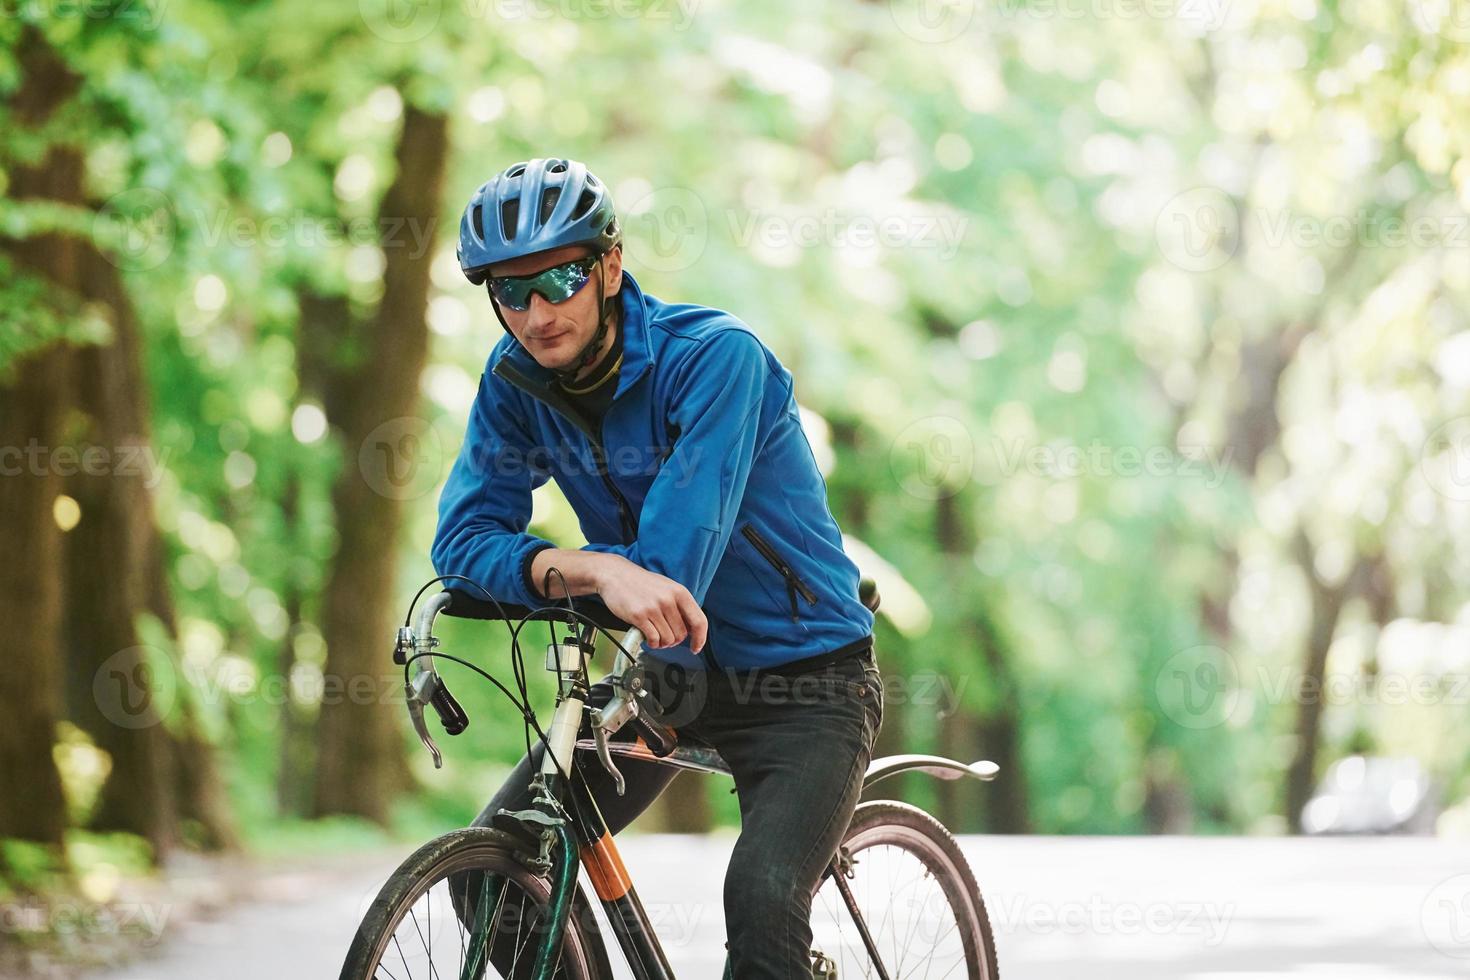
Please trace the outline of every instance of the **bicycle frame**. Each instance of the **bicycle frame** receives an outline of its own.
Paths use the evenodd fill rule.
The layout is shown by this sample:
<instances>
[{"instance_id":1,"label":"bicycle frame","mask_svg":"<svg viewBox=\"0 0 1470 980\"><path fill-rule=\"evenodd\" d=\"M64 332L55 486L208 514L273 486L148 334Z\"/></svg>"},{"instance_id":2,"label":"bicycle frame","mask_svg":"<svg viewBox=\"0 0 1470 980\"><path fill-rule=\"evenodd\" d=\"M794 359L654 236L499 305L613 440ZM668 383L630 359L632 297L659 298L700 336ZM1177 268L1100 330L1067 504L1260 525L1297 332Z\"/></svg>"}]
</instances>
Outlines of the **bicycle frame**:
<instances>
[{"instance_id":1,"label":"bicycle frame","mask_svg":"<svg viewBox=\"0 0 1470 980\"><path fill-rule=\"evenodd\" d=\"M619 683L607 705L589 712L594 739L578 740L588 693L587 663L598 636L590 625L580 624L579 641L551 645L546 668L558 674L558 696L539 773L533 778L534 810L497 813L492 823L525 845L524 860L553 879L547 915L532 974L535 980L552 980L576 892L579 868L584 868L636 980L673 980L673 972L606 824L577 765L592 749L621 789L622 778L611 758L615 755L700 771L729 774L729 769L715 751L702 746L678 746L668 756L656 756L643 741L609 743L608 737L641 713L638 704ZM417 630L400 628L395 657L401 664L410 652L418 672L406 685L407 705L417 734L439 768L443 758L424 722L424 707L434 705L450 734L457 734L468 722L438 676L431 653L439 644L433 633L434 618L450 604L449 592L432 596L422 609ZM999 769L989 761L966 764L938 756L912 754L873 759L865 774L864 788L898 773L915 770L947 780L969 777L987 781L994 779ZM881 960L842 874L847 858L839 851L824 874L833 876L881 978L887 979ZM618 645L612 673L621 680L635 664L644 639L639 629L629 628ZM468 977L483 965L483 949L467 963ZM495 916L494 908L480 909L481 918Z\"/></svg>"},{"instance_id":2,"label":"bicycle frame","mask_svg":"<svg viewBox=\"0 0 1470 980\"><path fill-rule=\"evenodd\" d=\"M634 976L640 980L673 980L673 973L605 822L577 767L576 755L587 687L585 655L580 644L563 644L554 649L561 651L561 662L555 666L561 680L558 701L547 739L549 748L543 758L540 776L570 821L571 833L559 836L555 865L559 872L549 905L550 923L537 958L535 980L550 980L575 891L577 866L585 867L595 892ZM621 690L604 708L593 712L592 725L602 739L631 718L637 709ZM642 646L642 634L634 628L625 634L612 670L619 676L637 660L633 652Z\"/></svg>"}]
</instances>

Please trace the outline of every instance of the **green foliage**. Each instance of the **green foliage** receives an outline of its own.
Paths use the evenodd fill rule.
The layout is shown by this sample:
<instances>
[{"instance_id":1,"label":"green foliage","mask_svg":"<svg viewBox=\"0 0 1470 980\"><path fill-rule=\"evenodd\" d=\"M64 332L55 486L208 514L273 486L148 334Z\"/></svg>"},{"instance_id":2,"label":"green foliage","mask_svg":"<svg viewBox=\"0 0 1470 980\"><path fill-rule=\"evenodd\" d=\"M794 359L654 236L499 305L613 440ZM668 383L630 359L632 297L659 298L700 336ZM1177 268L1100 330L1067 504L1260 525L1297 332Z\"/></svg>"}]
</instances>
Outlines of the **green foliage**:
<instances>
[{"instance_id":1,"label":"green foliage","mask_svg":"<svg viewBox=\"0 0 1470 980\"><path fill-rule=\"evenodd\" d=\"M109 222L6 200L0 230L16 236L54 227L93 237L120 263L143 324L158 468L157 505L180 622L178 659L208 730L227 754L233 792L262 846L273 833L283 704L260 694L292 662L291 707L309 723L323 655L317 599L335 542L330 485L357 457L326 425L324 384L303 340L332 326L307 319L307 295L336 299L360 318L382 293L377 214L405 101L454 115L446 210L432 229L434 346L422 413L440 442L428 460L446 476L486 354L500 332L481 292L459 280L452 257L458 204L490 173L516 158L563 153L584 159L612 183L627 226L627 264L653 294L729 309L749 322L795 372L803 405L831 427L829 488L843 528L882 555L921 599L924 627L882 630L881 660L897 678L933 669L959 681L959 710L984 720L1015 711L1022 771L1037 831L1143 832L1151 794L1182 796L1196 830L1251 830L1275 814L1296 702L1264 694L1258 678L1299 665L1313 609L1293 540L1308 533L1319 572L1333 578L1359 554L1384 558L1394 580L1391 622L1463 624L1466 510L1419 474L1426 438L1470 407L1461 342L1469 280L1463 243L1387 245L1370 230L1394 218L1453 224L1470 198L1463 88L1470 50L1374 8L1240 11L1208 31L1175 20L1049 17L1046 5L984 5L964 38L927 44L896 31L886 3L827 9L716 4L683 27L623 16L500 23L490 9L443 3L437 31L413 43L385 42L354 6L281 0L259 4L170 3L155 29L108 35L84 23L47 26L85 86L68 126L86 152L88 191ZM473 722L442 773L425 772L420 814L463 823L521 750L521 726L495 690L448 666ZM103 342L103 319L8 266L0 296L0 364L59 338ZM1328 708L1327 755L1365 743L1418 756L1460 792L1468 760L1437 728L1384 705ZM1222 644L1236 670L1237 710L1218 725L1180 724L1158 694L1181 651ZM1197 187L1232 209L1239 223L1231 252L1194 265L1168 235L1174 202ZM1351 601L1331 666L1370 687L1377 668L1399 656L1363 601ZM397 595L428 577L435 493L409 502ZM484 624L451 624L446 646L508 676L505 639ZM1304 330L1262 412L1242 418L1272 340ZM580 540L570 507L550 488L538 493L536 529L570 546ZM938 748L934 712L893 713L912 748ZM6 126L0 157L9 168L58 135L14 136ZM965 464L933 486L935 423ZM15 87L17 31L1 21L0 87ZM324 352L326 371L363 353L349 329ZM1272 229L1348 227L1348 246ZM853 231L895 221L897 240L863 246ZM1249 466L1239 437L1280 428ZM292 828L345 841L357 830ZM550 704L546 680L533 670L538 704Z\"/></svg>"}]
</instances>

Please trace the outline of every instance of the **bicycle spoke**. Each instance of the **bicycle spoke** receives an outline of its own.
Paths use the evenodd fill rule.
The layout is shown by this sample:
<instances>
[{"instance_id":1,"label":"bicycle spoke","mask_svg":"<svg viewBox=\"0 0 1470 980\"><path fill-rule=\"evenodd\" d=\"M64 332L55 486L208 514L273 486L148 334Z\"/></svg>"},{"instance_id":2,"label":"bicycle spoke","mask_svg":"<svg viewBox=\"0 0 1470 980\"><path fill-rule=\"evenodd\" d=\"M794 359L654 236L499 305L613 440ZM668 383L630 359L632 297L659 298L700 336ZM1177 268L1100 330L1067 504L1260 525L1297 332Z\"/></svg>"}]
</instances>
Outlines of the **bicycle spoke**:
<instances>
[{"instance_id":1,"label":"bicycle spoke","mask_svg":"<svg viewBox=\"0 0 1470 980\"><path fill-rule=\"evenodd\" d=\"M460 919L458 934L460 949L458 976L464 980L466 968L466 938L464 924ZM463 902L460 908L469 909L469 876L464 874L463 879L465 888ZM453 887L452 883L449 887L451 894L451 904L453 904ZM456 915L457 921L461 918Z\"/></svg>"},{"instance_id":2,"label":"bicycle spoke","mask_svg":"<svg viewBox=\"0 0 1470 980\"><path fill-rule=\"evenodd\" d=\"M437 972L434 966L431 946L425 937L424 931L419 928L418 917L410 909L410 914L415 930L424 949L429 964L431 980L437 980ZM432 900L425 902L425 911L430 923L429 934L432 937L431 918ZM429 897L426 892L425 899Z\"/></svg>"},{"instance_id":3,"label":"bicycle spoke","mask_svg":"<svg viewBox=\"0 0 1470 980\"><path fill-rule=\"evenodd\" d=\"M499 894L496 899L495 913L485 930L479 930L478 922L483 920L483 906L488 894L491 882L489 875L481 874L481 903L476 913L477 927L470 940L471 949L464 968L461 972L461 980L477 980L478 975L484 970L494 945L493 937L497 934L504 911L506 895L510 884L508 879L502 882Z\"/></svg>"},{"instance_id":4,"label":"bicycle spoke","mask_svg":"<svg viewBox=\"0 0 1470 980\"><path fill-rule=\"evenodd\" d=\"M842 976L869 977L884 975L896 980L968 975L969 951L960 932L960 919L969 907L953 908L952 901L963 901L962 895L952 898L930 862L915 846L929 843L917 835L911 844L901 836L897 839L881 839L853 845L853 877L847 883L856 906L850 909L833 879L825 880L814 905L814 938L820 930L827 940L813 945L834 959ZM883 960L877 964L861 934L848 928L853 917L860 916Z\"/></svg>"},{"instance_id":5,"label":"bicycle spoke","mask_svg":"<svg viewBox=\"0 0 1470 980\"><path fill-rule=\"evenodd\" d=\"M400 959L403 964L406 977L411 977L412 973L397 937L396 932L393 937L393 943L399 954Z\"/></svg>"},{"instance_id":6,"label":"bicycle spoke","mask_svg":"<svg viewBox=\"0 0 1470 980\"><path fill-rule=\"evenodd\" d=\"M912 942L914 931L923 918L923 907L921 903L920 908L920 914L913 916L903 944L903 948L896 964L896 969L901 969L903 964L907 961L907 955ZM926 868L922 877L931 877Z\"/></svg>"}]
</instances>

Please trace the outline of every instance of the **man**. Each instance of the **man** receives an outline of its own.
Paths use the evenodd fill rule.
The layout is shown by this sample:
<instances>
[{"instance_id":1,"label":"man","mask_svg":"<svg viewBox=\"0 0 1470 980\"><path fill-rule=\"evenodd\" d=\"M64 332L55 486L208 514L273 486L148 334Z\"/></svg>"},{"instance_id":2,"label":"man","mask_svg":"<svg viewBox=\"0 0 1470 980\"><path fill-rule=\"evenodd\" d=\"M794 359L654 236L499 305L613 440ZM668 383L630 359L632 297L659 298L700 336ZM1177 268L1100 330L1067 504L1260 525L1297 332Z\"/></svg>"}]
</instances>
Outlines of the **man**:
<instances>
[{"instance_id":1,"label":"man","mask_svg":"<svg viewBox=\"0 0 1470 980\"><path fill-rule=\"evenodd\" d=\"M644 662L704 670L696 713L679 731L715 746L733 770L743 827L724 883L729 973L740 979L810 977L810 897L851 816L881 719L881 688L872 652L872 615L858 599L858 571L846 554L826 499L826 488L800 424L791 376L748 327L727 312L647 296L622 266L621 234L608 189L578 161L539 158L510 167L476 190L462 219L458 260L471 283L484 284L506 334L491 353L470 418L463 449L443 493L433 558L439 572L474 578L501 600L535 607L565 595L597 594L613 613L642 630L653 653ZM589 771L589 783L614 834L650 804L673 776L669 769L628 761L626 796ZM554 478L579 518L588 546L570 551L527 533L535 488ZM526 808L525 789L541 755L537 745L476 821L485 825L497 810Z\"/></svg>"}]
</instances>

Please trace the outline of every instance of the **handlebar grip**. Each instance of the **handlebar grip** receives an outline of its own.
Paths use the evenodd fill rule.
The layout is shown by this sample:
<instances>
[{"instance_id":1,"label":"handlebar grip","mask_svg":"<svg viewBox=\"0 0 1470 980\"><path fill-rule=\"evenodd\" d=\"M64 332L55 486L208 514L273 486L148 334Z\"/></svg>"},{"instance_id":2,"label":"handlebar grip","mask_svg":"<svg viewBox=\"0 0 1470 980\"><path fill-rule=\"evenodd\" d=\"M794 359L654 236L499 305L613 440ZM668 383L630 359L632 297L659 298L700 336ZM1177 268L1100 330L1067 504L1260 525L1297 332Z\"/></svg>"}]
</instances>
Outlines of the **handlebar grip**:
<instances>
[{"instance_id":1,"label":"handlebar grip","mask_svg":"<svg viewBox=\"0 0 1470 980\"><path fill-rule=\"evenodd\" d=\"M448 616L468 619L518 621L528 618L536 620L562 620L566 612L564 601L548 601L547 606L539 610L512 603L495 603L458 588L449 588L450 601L443 611ZM628 630L629 625L609 611L596 596L581 596L574 599L572 605L577 612L603 628L616 631Z\"/></svg>"},{"instance_id":2,"label":"handlebar grip","mask_svg":"<svg viewBox=\"0 0 1470 980\"><path fill-rule=\"evenodd\" d=\"M631 724L655 756L662 758L668 755L677 747L678 739L675 730L644 712L641 712L631 720Z\"/></svg>"},{"instance_id":3,"label":"handlebar grip","mask_svg":"<svg viewBox=\"0 0 1470 980\"><path fill-rule=\"evenodd\" d=\"M468 727L469 721L467 715L459 703L450 692L441 678L430 698L430 704L435 708L445 732L452 736L460 734Z\"/></svg>"}]
</instances>

